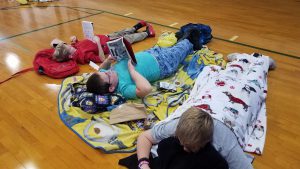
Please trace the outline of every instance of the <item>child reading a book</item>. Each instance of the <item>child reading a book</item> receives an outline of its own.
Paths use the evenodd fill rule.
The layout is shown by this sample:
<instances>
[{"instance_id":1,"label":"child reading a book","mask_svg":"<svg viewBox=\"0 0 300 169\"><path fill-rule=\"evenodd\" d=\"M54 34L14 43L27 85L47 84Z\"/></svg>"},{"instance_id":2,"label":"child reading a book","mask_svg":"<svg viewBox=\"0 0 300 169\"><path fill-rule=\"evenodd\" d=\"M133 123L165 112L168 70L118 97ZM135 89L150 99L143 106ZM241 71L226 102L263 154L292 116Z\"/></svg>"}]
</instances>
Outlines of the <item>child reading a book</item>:
<instances>
[{"instance_id":1,"label":"child reading a book","mask_svg":"<svg viewBox=\"0 0 300 169\"><path fill-rule=\"evenodd\" d=\"M154 47L148 50L136 53L135 56L137 62L137 66L133 66L130 60L126 59L121 60L117 62L110 68L112 61L113 63L114 58L110 56L100 65L100 71L95 73L88 78L87 85L87 90L92 93L103 94L110 93L115 91L121 93L125 98L129 99L133 99L137 97L142 98L151 92L152 88L150 83L167 77L171 75L177 71L179 65L193 50L193 46L199 46L199 40L200 32L195 29L191 29L185 39L179 42L172 47L166 48Z\"/></svg>"},{"instance_id":2,"label":"child reading a book","mask_svg":"<svg viewBox=\"0 0 300 169\"><path fill-rule=\"evenodd\" d=\"M71 46L58 39L54 39L51 43L51 45L55 50L52 56L55 61L61 62L70 59L75 59L78 63L82 64L89 63L90 60L94 62L99 63L103 62L105 58L105 54L109 54L109 50L107 46L107 42L120 37L124 37L130 44L141 41L148 37L154 37L155 33L153 27L149 24L144 21L139 21L137 24L130 28L123 29L123 30L106 35L98 35L94 36L93 40L86 39L79 41L76 36L71 36ZM145 26L146 26L146 30L142 32L137 32L137 30Z\"/></svg>"}]
</instances>

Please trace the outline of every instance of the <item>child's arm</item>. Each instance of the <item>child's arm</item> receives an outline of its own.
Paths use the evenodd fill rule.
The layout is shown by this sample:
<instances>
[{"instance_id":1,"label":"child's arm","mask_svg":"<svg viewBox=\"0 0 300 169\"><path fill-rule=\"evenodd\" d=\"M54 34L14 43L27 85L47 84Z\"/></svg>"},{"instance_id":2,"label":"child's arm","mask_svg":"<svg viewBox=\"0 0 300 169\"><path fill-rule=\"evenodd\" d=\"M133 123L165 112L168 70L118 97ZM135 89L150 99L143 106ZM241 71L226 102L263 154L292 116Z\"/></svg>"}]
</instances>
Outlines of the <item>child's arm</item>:
<instances>
[{"instance_id":1,"label":"child's arm","mask_svg":"<svg viewBox=\"0 0 300 169\"><path fill-rule=\"evenodd\" d=\"M151 135L151 131L149 130L147 130L139 135L137 142L137 152L138 160L139 160L143 158L149 159L149 156L151 148L154 143L153 139ZM150 169L149 164L145 164L141 165L141 167L143 169Z\"/></svg>"},{"instance_id":2,"label":"child's arm","mask_svg":"<svg viewBox=\"0 0 300 169\"><path fill-rule=\"evenodd\" d=\"M141 74L137 72L131 62L131 60L129 60L128 63L128 69L131 76L136 85L136 95L141 98L145 97L148 94L152 91L152 87L148 80L144 78Z\"/></svg>"},{"instance_id":3,"label":"child's arm","mask_svg":"<svg viewBox=\"0 0 300 169\"><path fill-rule=\"evenodd\" d=\"M96 43L98 47L99 55L100 60L103 62L105 60L105 56L101 45L100 38L98 36L94 36L94 39L93 39Z\"/></svg>"}]
</instances>

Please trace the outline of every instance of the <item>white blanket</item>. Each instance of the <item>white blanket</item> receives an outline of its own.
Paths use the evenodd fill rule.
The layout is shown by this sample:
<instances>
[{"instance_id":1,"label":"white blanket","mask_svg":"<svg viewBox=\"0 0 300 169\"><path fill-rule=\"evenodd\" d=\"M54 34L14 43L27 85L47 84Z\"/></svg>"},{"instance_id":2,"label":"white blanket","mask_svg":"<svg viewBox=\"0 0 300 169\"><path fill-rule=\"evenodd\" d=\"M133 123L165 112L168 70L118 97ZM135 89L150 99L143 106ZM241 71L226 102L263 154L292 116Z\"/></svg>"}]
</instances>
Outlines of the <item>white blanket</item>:
<instances>
[{"instance_id":1,"label":"white blanket","mask_svg":"<svg viewBox=\"0 0 300 169\"><path fill-rule=\"evenodd\" d=\"M184 111L193 106L204 109L206 112L210 113L212 117L222 122L232 130L236 136L240 145L245 151L262 154L266 135L266 101L265 103L267 92L267 76L269 65L269 56L260 56L256 57L246 54L235 54L235 60L228 63L226 69L222 70L220 66L209 66L205 67L198 77L188 99L172 114L166 120L172 119L181 115Z\"/></svg>"}]
</instances>

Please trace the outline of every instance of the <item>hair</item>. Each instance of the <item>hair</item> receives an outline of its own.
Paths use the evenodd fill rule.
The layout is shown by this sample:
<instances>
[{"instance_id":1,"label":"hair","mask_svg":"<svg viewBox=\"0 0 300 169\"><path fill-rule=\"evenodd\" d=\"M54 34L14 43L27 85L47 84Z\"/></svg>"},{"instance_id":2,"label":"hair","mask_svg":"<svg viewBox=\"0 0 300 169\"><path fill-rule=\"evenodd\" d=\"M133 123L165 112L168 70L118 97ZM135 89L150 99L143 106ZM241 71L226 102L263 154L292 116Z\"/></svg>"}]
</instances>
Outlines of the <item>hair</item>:
<instances>
[{"instance_id":1,"label":"hair","mask_svg":"<svg viewBox=\"0 0 300 169\"><path fill-rule=\"evenodd\" d=\"M99 74L95 73L93 73L88 79L86 84L87 88L87 91L91 93L97 94L101 94L101 95L105 94L110 93L109 90L109 88L110 84L106 82L104 82L104 81Z\"/></svg>"},{"instance_id":2,"label":"hair","mask_svg":"<svg viewBox=\"0 0 300 169\"><path fill-rule=\"evenodd\" d=\"M208 143L212 141L213 131L213 120L211 116L207 113L202 110L195 107L192 107L183 113L178 123L177 128L175 134L180 141L183 145L187 145L195 152L199 151L202 148Z\"/></svg>"},{"instance_id":3,"label":"hair","mask_svg":"<svg viewBox=\"0 0 300 169\"><path fill-rule=\"evenodd\" d=\"M66 45L62 42L58 44L57 44L55 48L55 50L52 56L53 59L59 62L63 62L69 59L69 56L70 54L67 48L66 49Z\"/></svg>"}]
</instances>

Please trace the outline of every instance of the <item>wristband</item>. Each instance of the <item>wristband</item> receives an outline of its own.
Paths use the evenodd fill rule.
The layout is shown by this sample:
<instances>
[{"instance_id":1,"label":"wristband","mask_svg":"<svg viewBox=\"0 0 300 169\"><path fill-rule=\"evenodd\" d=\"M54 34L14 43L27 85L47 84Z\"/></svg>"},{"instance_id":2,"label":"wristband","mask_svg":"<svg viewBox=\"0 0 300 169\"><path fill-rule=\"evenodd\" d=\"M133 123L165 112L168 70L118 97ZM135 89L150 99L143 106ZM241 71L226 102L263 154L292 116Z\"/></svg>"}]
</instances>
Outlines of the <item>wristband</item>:
<instances>
[{"instance_id":1,"label":"wristband","mask_svg":"<svg viewBox=\"0 0 300 169\"><path fill-rule=\"evenodd\" d=\"M144 164L150 165L149 164L149 162L145 161L141 161L138 166L139 169L141 169Z\"/></svg>"},{"instance_id":2,"label":"wristband","mask_svg":"<svg viewBox=\"0 0 300 169\"><path fill-rule=\"evenodd\" d=\"M142 165L146 164L149 165L149 159L145 157L138 160L138 167L139 169L143 166Z\"/></svg>"},{"instance_id":3,"label":"wristband","mask_svg":"<svg viewBox=\"0 0 300 169\"><path fill-rule=\"evenodd\" d=\"M142 161L147 161L149 164L149 158L145 157L141 158L138 160L138 164L139 163Z\"/></svg>"}]
</instances>

